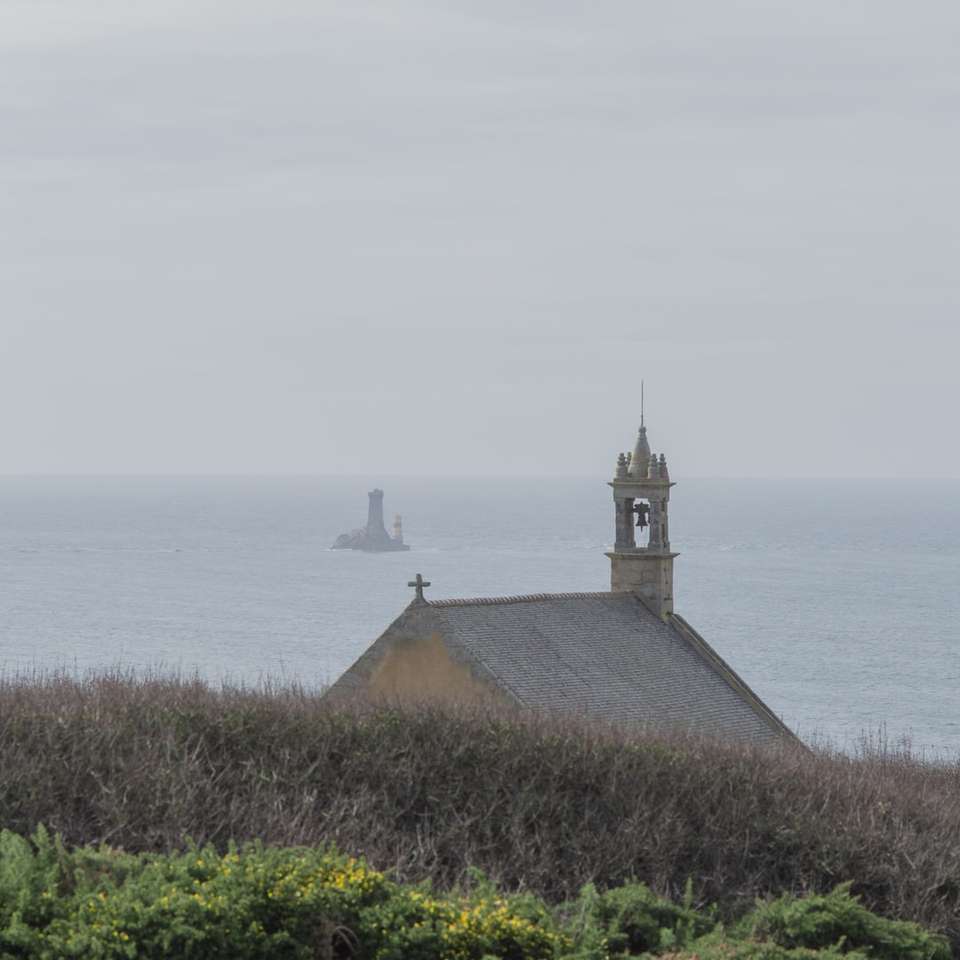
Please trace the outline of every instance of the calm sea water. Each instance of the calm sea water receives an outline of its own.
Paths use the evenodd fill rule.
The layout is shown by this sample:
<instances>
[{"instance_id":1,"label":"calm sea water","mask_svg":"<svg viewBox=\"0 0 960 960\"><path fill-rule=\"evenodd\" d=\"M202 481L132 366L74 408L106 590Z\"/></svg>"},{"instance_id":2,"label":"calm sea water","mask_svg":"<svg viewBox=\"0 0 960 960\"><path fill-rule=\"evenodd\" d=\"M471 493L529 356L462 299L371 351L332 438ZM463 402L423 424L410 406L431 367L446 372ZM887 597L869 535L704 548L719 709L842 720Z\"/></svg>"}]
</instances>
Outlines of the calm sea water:
<instances>
[{"instance_id":1,"label":"calm sea water","mask_svg":"<svg viewBox=\"0 0 960 960\"><path fill-rule=\"evenodd\" d=\"M0 478L0 667L4 672L56 668L84 671L118 666L196 671L213 680L254 682L270 676L318 685L336 678L411 599L407 580L422 571L435 598L607 589L609 561L602 555L613 536L612 502L603 480L551 478L547 481L356 478ZM851 744L863 733L910 739L915 747L957 758L960 748L960 481L685 481L678 483L671 504L671 538L677 551L675 606L799 734ZM387 515L402 512L411 553L371 555L328 549L336 535L365 522L367 489L385 487Z\"/></svg>"}]
</instances>

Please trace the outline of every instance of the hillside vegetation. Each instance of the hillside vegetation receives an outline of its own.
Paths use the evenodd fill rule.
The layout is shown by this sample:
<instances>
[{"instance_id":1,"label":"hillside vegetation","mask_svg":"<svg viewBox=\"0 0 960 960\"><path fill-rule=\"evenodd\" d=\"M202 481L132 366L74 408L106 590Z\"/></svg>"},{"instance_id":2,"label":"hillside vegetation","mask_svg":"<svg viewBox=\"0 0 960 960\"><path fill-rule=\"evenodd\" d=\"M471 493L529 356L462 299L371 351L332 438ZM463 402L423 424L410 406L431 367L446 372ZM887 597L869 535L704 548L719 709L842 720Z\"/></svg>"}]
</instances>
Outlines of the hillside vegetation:
<instances>
[{"instance_id":1,"label":"hillside vegetation","mask_svg":"<svg viewBox=\"0 0 960 960\"><path fill-rule=\"evenodd\" d=\"M555 718L419 709L382 709L365 713L333 712L316 696L295 690L212 690L201 683L170 679L138 680L117 676L76 681L61 676L0 683L0 826L20 836L32 835L42 823L69 847L102 843L134 853L180 851L190 841L225 853L231 842L316 847L332 844L402 883L430 880L438 891L470 886L477 867L502 891L529 891L552 905L576 899L588 883L602 892L637 880L680 903L689 880L695 905L716 904L716 918L730 922L744 915L759 897L828 892L846 881L865 906L886 917L915 921L960 943L960 768L928 766L900 752L856 758L785 748L775 751L688 738L638 734Z\"/></svg>"}]
</instances>

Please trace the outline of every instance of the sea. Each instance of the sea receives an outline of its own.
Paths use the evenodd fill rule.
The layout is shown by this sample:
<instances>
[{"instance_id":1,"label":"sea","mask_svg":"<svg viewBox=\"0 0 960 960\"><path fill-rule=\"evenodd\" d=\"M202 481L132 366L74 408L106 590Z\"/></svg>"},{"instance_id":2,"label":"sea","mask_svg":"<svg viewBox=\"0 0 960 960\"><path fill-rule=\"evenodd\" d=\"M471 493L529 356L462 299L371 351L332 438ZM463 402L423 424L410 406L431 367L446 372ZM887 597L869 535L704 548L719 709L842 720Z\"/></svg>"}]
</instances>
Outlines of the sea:
<instances>
[{"instance_id":1,"label":"sea","mask_svg":"<svg viewBox=\"0 0 960 960\"><path fill-rule=\"evenodd\" d=\"M422 572L432 599L608 589L613 522L612 496L603 478L423 478L369 477L0 477L0 669L6 677L63 671L84 675L110 670L202 676L214 684L296 683L315 689L333 681L413 598L407 582ZM674 486L670 508L676 607L801 738L853 751L868 743L909 748L932 760L960 762L960 480L686 480ZM399 511L410 552L384 554L330 550L336 535L364 525L368 489L383 487L388 527Z\"/></svg>"}]
</instances>

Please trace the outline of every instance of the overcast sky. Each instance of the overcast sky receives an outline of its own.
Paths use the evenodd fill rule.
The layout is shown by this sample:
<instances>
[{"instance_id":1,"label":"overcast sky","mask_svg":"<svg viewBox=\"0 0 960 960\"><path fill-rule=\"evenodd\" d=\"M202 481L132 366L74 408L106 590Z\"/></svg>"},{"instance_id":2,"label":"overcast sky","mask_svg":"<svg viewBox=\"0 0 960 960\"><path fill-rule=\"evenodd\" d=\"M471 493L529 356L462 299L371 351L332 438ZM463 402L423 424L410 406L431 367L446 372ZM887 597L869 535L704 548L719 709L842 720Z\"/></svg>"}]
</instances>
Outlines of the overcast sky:
<instances>
[{"instance_id":1,"label":"overcast sky","mask_svg":"<svg viewBox=\"0 0 960 960\"><path fill-rule=\"evenodd\" d=\"M342 0L0 0L0 472L609 474L618 451L633 446L644 377L651 440L678 476L960 476L957 434L960 277L960 6L956 0L573 2L561 0Z\"/></svg>"}]
</instances>

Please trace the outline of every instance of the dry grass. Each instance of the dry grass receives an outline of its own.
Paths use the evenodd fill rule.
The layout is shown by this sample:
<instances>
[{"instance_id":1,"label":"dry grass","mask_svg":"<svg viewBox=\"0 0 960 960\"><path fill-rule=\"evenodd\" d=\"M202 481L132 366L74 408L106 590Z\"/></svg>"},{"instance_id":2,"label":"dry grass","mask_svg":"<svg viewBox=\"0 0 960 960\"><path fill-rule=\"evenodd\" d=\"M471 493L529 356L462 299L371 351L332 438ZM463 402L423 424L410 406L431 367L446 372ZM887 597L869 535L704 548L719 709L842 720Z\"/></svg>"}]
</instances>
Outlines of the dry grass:
<instances>
[{"instance_id":1,"label":"dry grass","mask_svg":"<svg viewBox=\"0 0 960 960\"><path fill-rule=\"evenodd\" d=\"M926 765L905 752L879 750L859 758L787 748L774 752L686 738L632 734L556 719L418 709L335 713L315 695L293 689L213 690L199 682L170 679L138 680L120 675L77 681L63 676L0 681L0 825L25 834L42 822L73 844L106 842L132 851L176 849L188 838L222 847L230 840L309 845L331 842L406 880L432 878L440 887L463 881L474 866L508 888L527 888L555 902L570 896L587 880L605 888L635 877L676 898L691 877L698 896L732 915L758 894L825 890L848 879L870 908L889 916L915 920L960 940L960 767Z\"/></svg>"}]
</instances>

